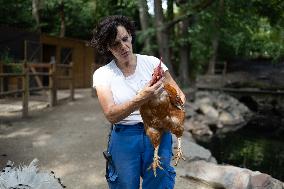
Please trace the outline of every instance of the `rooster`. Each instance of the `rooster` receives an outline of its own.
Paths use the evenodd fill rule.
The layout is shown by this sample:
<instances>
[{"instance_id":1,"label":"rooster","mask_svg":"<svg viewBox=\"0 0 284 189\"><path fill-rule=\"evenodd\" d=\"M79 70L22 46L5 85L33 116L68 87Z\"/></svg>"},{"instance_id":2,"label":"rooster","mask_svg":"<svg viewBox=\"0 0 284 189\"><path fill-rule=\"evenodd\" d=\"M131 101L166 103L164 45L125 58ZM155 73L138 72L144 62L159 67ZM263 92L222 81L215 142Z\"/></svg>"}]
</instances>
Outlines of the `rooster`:
<instances>
[{"instance_id":1,"label":"rooster","mask_svg":"<svg viewBox=\"0 0 284 189\"><path fill-rule=\"evenodd\" d=\"M55 177L55 175L53 171L49 172L41 171L40 172L37 166L38 160L34 159L28 166L24 165L17 167L13 167L13 162L9 161L8 162L5 168L0 173L0 188L3 189L62 189L67 187L62 184L60 178Z\"/></svg>"},{"instance_id":2,"label":"rooster","mask_svg":"<svg viewBox=\"0 0 284 189\"><path fill-rule=\"evenodd\" d=\"M177 147L177 151L174 157L175 163L175 167L181 158L184 159L182 152L181 145L181 137L183 133L184 129L183 125L185 117L184 105L176 89L172 85L168 83L164 83L164 88L163 92L157 95L144 104L140 108L140 112L143 120L146 133L149 137L152 144L154 148L154 152L153 163L149 168L153 168L154 174L156 177L156 169L158 168L163 169L161 165L160 158L158 154L159 147L163 133L169 131L176 135L178 143ZM150 83L150 87L162 78L164 74L161 64L162 60L161 59L159 65L155 68Z\"/></svg>"}]
</instances>

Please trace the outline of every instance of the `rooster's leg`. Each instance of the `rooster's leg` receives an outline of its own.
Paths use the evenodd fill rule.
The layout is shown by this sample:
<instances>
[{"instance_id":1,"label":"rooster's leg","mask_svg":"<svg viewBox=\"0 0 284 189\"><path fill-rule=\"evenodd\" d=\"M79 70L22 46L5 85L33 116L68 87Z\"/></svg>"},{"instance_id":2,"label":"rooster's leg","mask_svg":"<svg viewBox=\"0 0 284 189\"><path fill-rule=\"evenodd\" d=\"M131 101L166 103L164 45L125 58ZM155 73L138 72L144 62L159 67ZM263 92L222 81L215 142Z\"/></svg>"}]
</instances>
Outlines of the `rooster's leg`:
<instances>
[{"instance_id":1,"label":"rooster's leg","mask_svg":"<svg viewBox=\"0 0 284 189\"><path fill-rule=\"evenodd\" d=\"M158 155L159 146L157 146L154 151L153 163L151 165L148 169L154 168L153 169L154 175L156 178L156 171L157 167L161 169L163 169L160 164L161 164L160 159L160 157Z\"/></svg>"},{"instance_id":2,"label":"rooster's leg","mask_svg":"<svg viewBox=\"0 0 284 189\"><path fill-rule=\"evenodd\" d=\"M181 138L177 138L178 141L176 142L178 142L177 147L177 151L174 157L175 163L174 165L176 166L181 158L184 160L186 159L183 157L183 153L181 147Z\"/></svg>"}]
</instances>

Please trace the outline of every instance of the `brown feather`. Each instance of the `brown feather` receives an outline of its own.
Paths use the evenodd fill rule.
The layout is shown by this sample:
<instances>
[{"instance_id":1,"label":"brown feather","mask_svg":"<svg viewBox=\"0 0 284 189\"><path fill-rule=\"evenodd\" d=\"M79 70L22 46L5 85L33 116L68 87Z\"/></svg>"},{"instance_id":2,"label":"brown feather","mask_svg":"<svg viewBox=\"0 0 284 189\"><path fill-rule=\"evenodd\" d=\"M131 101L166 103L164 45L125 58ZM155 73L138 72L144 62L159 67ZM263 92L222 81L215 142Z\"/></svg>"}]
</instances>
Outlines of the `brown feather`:
<instances>
[{"instance_id":1,"label":"brown feather","mask_svg":"<svg viewBox=\"0 0 284 189\"><path fill-rule=\"evenodd\" d=\"M169 84L164 84L164 90L162 94L156 96L140 107L140 111L145 127L146 132L150 139L154 147L160 144L160 140L161 136L164 131L170 131L178 137L180 137L184 130L183 125L185 117L184 109L177 108L179 107L183 107L183 104L177 92L174 87Z\"/></svg>"}]
</instances>

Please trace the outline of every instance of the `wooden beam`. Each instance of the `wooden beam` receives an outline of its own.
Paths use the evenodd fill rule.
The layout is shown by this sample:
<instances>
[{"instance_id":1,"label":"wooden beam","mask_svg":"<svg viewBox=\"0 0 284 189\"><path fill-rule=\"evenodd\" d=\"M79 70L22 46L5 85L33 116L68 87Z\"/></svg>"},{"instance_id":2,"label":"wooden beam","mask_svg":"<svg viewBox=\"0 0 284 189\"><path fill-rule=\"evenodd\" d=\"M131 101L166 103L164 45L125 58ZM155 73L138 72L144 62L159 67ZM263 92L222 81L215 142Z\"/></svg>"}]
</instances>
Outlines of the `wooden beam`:
<instances>
[{"instance_id":1,"label":"wooden beam","mask_svg":"<svg viewBox=\"0 0 284 189\"><path fill-rule=\"evenodd\" d=\"M70 100L73 101L75 99L74 94L74 81L73 66L73 62L71 62L70 65L71 67L69 69L69 77L71 77L70 84L69 83L70 91Z\"/></svg>"},{"instance_id":2,"label":"wooden beam","mask_svg":"<svg viewBox=\"0 0 284 189\"><path fill-rule=\"evenodd\" d=\"M40 68L51 68L51 64L49 63L29 63L28 65L29 67Z\"/></svg>"},{"instance_id":3,"label":"wooden beam","mask_svg":"<svg viewBox=\"0 0 284 189\"><path fill-rule=\"evenodd\" d=\"M56 80L55 82L56 78L56 64L52 64L52 67L49 72L50 75L49 80L50 96L50 106L52 107L56 105L57 103L57 93Z\"/></svg>"},{"instance_id":4,"label":"wooden beam","mask_svg":"<svg viewBox=\"0 0 284 189\"><path fill-rule=\"evenodd\" d=\"M35 79L37 84L39 87L43 87L41 80L38 75L35 75ZM30 71L31 69L32 73L37 74L37 72L33 66L30 66Z\"/></svg>"},{"instance_id":5,"label":"wooden beam","mask_svg":"<svg viewBox=\"0 0 284 189\"><path fill-rule=\"evenodd\" d=\"M29 73L28 67L26 61L24 64L23 71L24 77L22 81L23 83L23 92L22 99L23 97L22 106L22 116L23 118L28 117L28 113L29 97L29 76L28 71Z\"/></svg>"},{"instance_id":6,"label":"wooden beam","mask_svg":"<svg viewBox=\"0 0 284 189\"><path fill-rule=\"evenodd\" d=\"M4 91L4 84L3 79L4 78L0 77L0 93ZM3 65L4 64L0 63L0 76L3 72Z\"/></svg>"}]
</instances>

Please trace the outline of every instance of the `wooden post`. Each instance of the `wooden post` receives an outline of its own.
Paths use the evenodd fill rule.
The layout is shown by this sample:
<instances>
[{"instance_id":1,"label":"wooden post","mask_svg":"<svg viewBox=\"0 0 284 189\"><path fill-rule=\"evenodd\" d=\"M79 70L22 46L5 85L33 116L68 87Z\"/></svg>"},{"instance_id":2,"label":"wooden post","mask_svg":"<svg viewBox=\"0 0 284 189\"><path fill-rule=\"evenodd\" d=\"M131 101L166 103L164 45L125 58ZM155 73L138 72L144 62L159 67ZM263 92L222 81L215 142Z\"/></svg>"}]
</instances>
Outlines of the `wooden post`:
<instances>
[{"instance_id":1,"label":"wooden post","mask_svg":"<svg viewBox=\"0 0 284 189\"><path fill-rule=\"evenodd\" d=\"M23 72L24 76L22 78L23 89L23 93L22 97L23 99L22 104L23 102L22 107L22 116L23 118L28 117L28 113L29 97L29 76L27 63L25 60L23 67Z\"/></svg>"},{"instance_id":2,"label":"wooden post","mask_svg":"<svg viewBox=\"0 0 284 189\"><path fill-rule=\"evenodd\" d=\"M224 88L226 83L225 78L226 80L227 67L227 63L225 60L223 63L222 77L222 88Z\"/></svg>"},{"instance_id":3,"label":"wooden post","mask_svg":"<svg viewBox=\"0 0 284 189\"><path fill-rule=\"evenodd\" d=\"M4 86L3 77L0 77L0 93L4 91ZM3 65L0 61L0 74L4 73L3 72Z\"/></svg>"},{"instance_id":4,"label":"wooden post","mask_svg":"<svg viewBox=\"0 0 284 189\"><path fill-rule=\"evenodd\" d=\"M50 106L52 107L56 105L57 103L57 91L56 86L57 88L56 83L56 63L52 63L49 72L49 80L50 96Z\"/></svg>"},{"instance_id":5,"label":"wooden post","mask_svg":"<svg viewBox=\"0 0 284 189\"><path fill-rule=\"evenodd\" d=\"M27 47L28 43L27 45L27 40L25 40L24 43L24 60L27 61Z\"/></svg>"},{"instance_id":6,"label":"wooden post","mask_svg":"<svg viewBox=\"0 0 284 189\"><path fill-rule=\"evenodd\" d=\"M71 62L70 65L69 69L68 67L69 71L69 75L71 79L70 80L69 86L70 88L70 99L72 102L75 98L74 97L74 81L73 66L73 62Z\"/></svg>"}]
</instances>

